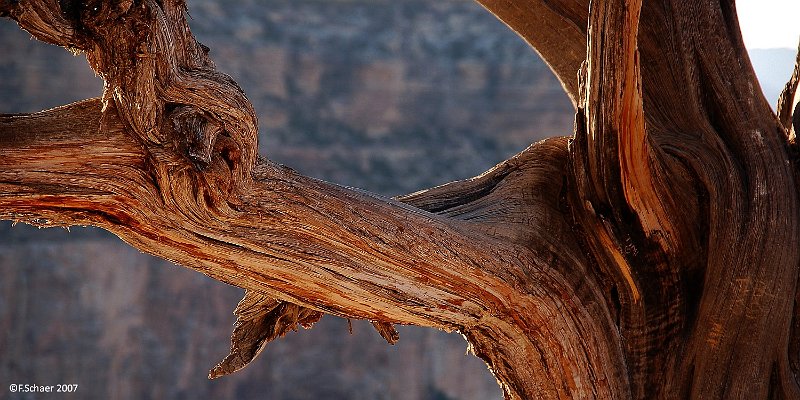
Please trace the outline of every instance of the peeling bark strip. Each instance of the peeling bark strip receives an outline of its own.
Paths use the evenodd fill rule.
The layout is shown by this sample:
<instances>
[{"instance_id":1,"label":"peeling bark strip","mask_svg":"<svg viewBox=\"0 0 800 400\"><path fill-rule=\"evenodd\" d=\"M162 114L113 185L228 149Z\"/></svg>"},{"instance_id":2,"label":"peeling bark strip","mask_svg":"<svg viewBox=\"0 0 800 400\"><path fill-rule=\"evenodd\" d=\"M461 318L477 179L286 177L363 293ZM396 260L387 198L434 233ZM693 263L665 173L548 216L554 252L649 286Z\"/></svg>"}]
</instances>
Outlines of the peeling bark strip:
<instances>
[{"instance_id":1,"label":"peeling bark strip","mask_svg":"<svg viewBox=\"0 0 800 400\"><path fill-rule=\"evenodd\" d=\"M486 361L509 399L560 398L800 398L800 295L797 291L800 235L796 135L798 127L798 66L780 99L777 116L761 95L740 36L733 1L676 0L479 0L539 51L562 82L577 108L574 137L541 141L479 176L392 199L307 178L256 156L256 117L249 102L234 81L215 70L206 50L189 33L183 1L132 0L117 2L34 0L23 2L0 1L0 15L12 18L39 39L85 52L92 66L106 81L104 96L35 114L0 116L0 218L46 226L80 224L104 227L138 248L247 290L237 309L230 354L208 374L213 379L247 366L269 342L300 326L309 327L325 313L369 320L390 344L397 340L396 322L462 331L474 353Z\"/></svg>"},{"instance_id":2,"label":"peeling bark strip","mask_svg":"<svg viewBox=\"0 0 800 400\"><path fill-rule=\"evenodd\" d=\"M278 301L269 297L253 291L248 291L233 312L237 315L237 321L233 332L230 354L209 372L209 378L213 379L230 374L246 366L262 352L268 342L283 336L289 332L295 330L298 325L308 329L324 315L322 313L298 306L294 304Z\"/></svg>"},{"instance_id":3,"label":"peeling bark strip","mask_svg":"<svg viewBox=\"0 0 800 400\"><path fill-rule=\"evenodd\" d=\"M800 43L798 46L798 52L794 69L790 79L785 86L778 100L777 107L777 111L778 117L781 123L786 130L791 142L796 142L796 136L798 131L800 131L800 91L798 86L800 85Z\"/></svg>"},{"instance_id":4,"label":"peeling bark strip","mask_svg":"<svg viewBox=\"0 0 800 400\"><path fill-rule=\"evenodd\" d=\"M656 198L650 179L649 163L641 98L637 40L640 1L600 1L592 3L590 11L590 29L587 62L581 72L579 118L573 150L580 196L587 213L600 216L596 223L601 249L605 249L625 282L624 287L634 302L638 302L641 296L630 265L623 254L624 242L614 243L619 229L614 227L614 220L621 220L625 217L609 215L602 216L603 210L629 210L637 215L647 233L664 229L656 218L651 218L652 211L644 199ZM654 213L664 214L659 206Z\"/></svg>"}]
</instances>

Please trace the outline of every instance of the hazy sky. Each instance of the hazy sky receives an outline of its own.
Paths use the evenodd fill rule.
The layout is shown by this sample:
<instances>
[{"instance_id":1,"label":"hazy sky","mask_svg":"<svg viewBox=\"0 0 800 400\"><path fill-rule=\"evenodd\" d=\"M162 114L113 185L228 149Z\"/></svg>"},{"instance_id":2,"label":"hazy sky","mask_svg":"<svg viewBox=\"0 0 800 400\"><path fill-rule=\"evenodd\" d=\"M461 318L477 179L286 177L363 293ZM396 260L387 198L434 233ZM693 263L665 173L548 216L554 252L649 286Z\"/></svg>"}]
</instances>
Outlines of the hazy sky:
<instances>
[{"instance_id":1,"label":"hazy sky","mask_svg":"<svg viewBox=\"0 0 800 400\"><path fill-rule=\"evenodd\" d=\"M800 40L800 0L737 0L736 3L741 29L745 43L748 48L776 48L780 47L796 49Z\"/></svg>"}]
</instances>

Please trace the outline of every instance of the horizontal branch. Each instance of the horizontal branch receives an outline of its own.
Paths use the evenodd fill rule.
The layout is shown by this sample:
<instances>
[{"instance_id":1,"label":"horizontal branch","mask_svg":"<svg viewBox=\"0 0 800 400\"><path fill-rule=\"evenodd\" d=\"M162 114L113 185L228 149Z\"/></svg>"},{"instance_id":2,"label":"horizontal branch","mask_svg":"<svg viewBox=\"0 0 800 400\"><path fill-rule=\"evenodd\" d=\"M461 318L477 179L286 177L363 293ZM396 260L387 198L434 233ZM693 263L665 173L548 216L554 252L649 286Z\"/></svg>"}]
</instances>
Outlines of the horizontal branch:
<instances>
[{"instance_id":1,"label":"horizontal branch","mask_svg":"<svg viewBox=\"0 0 800 400\"><path fill-rule=\"evenodd\" d=\"M221 281L266 293L284 300L351 317L373 318L449 328L468 325L490 309L496 309L507 300L495 296L493 304L476 304L481 288L464 281L472 278L490 287L499 285L479 268L486 260L478 259L480 243L486 239L445 223L442 218L385 198L303 177L286 168L264 161L256 167L254 184L236 205L217 201L216 194L195 185L196 191L186 191L184 185L197 172L189 166L174 171L171 188L157 187L143 147L127 135L117 121L104 121L100 131L100 102L89 101L31 116L6 117L1 120L3 157L0 163L0 214L3 218L29 222L42 226L69 224L97 225L112 231L142 250L199 270ZM506 249L492 264L502 261L518 265L525 262L526 251ZM437 241L448 253L428 254L430 247L415 243ZM381 241L394 244L380 248ZM365 241L372 236L378 244ZM407 260L402 266L393 260Z\"/></svg>"},{"instance_id":2,"label":"horizontal branch","mask_svg":"<svg viewBox=\"0 0 800 400\"><path fill-rule=\"evenodd\" d=\"M454 200L473 216L462 218L433 214L392 199L304 177L283 166L260 160L241 196L225 196L219 186L230 171L213 163L204 171L176 155L156 169L144 145L125 130L112 109L100 114L100 100L90 100L37 114L0 117L0 218L46 226L79 224L101 226L141 250L194 269L223 282L318 311L347 317L459 330L474 337L473 346L505 377L531 379L550 383L523 388L508 387L506 392L522 397L587 390L624 392L624 388L596 387L593 381L572 389L566 382L600 374L608 376L607 382L622 382L619 348L602 295L586 270L584 255L557 207L563 189L567 150L565 138L542 142L487 174L494 176L481 197L472 195ZM508 213L512 219L492 218L491 197L512 193L514 188L525 188L507 204L529 209L531 214ZM484 349L499 338L487 333L501 331L516 346L489 352ZM430 192L441 194L461 185L454 184ZM255 350L245 347L238 356L245 358ZM537 229L530 225L548 223L548 229ZM412 195L418 201L427 194Z\"/></svg>"},{"instance_id":3,"label":"horizontal branch","mask_svg":"<svg viewBox=\"0 0 800 400\"><path fill-rule=\"evenodd\" d=\"M41 0L34 13L16 3L0 4L0 13L9 15L36 37L84 50L93 69L106 81L102 102L93 100L34 115L0 117L0 201L0 217L41 225L88 224L106 228L137 248L248 290L240 306L230 354L210 376L225 375L247 364L267 342L300 324L311 324L324 312L349 317L370 319L388 341L397 340L390 323L405 323L461 330L504 383L508 398L622 396L626 393L619 339L614 333L608 302L591 272L561 203L566 181L568 155L565 138L539 143L478 179L449 185L405 198L407 202L431 205L432 213L394 200L304 177L284 167L256 157L256 116L242 90L228 77L216 71L205 49L190 33L182 0L100 3L95 7ZM448 200L444 206L436 198L441 195ZM46 20L60 21L48 28ZM566 66L564 76L575 76Z\"/></svg>"}]
</instances>

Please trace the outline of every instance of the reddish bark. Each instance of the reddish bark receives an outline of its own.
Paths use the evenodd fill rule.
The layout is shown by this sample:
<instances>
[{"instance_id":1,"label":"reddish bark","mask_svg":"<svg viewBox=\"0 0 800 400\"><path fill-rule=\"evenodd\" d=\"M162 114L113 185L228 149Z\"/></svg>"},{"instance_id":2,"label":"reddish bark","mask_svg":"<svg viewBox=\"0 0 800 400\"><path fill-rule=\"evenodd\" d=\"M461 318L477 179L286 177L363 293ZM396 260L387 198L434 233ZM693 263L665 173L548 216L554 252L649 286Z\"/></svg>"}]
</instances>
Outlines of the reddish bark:
<instances>
[{"instance_id":1,"label":"reddish bark","mask_svg":"<svg viewBox=\"0 0 800 400\"><path fill-rule=\"evenodd\" d=\"M740 37L733 0L702 2L686 0L546 0L479 1L535 47L561 80L577 108L574 136L541 141L478 177L392 199L313 180L256 156L256 116L240 88L227 76L216 71L205 50L190 34L182 1L65 2L40 0L24 2L0 1L0 15L9 16L39 39L84 52L106 85L103 97L36 114L0 116L0 217L40 225L91 224L110 230L135 247L248 290L238 308L230 355L210 373L216 378L249 364L266 343L301 325L309 326L324 313L369 320L390 343L398 339L392 323L416 324L463 332L473 351L488 363L509 398L800 398L796 375L800 366L800 312L797 308L800 225L797 183L798 65L779 102L777 116L763 98Z\"/></svg>"}]
</instances>

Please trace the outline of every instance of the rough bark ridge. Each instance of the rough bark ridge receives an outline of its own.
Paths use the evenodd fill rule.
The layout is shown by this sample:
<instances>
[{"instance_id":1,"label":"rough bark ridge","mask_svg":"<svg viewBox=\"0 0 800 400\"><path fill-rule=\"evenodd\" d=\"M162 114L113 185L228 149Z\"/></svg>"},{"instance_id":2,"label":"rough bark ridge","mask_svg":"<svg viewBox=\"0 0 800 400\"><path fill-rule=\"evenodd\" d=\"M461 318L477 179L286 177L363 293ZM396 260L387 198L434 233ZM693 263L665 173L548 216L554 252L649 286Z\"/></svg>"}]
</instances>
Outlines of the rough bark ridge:
<instances>
[{"instance_id":1,"label":"rough bark ridge","mask_svg":"<svg viewBox=\"0 0 800 400\"><path fill-rule=\"evenodd\" d=\"M577 108L574 136L541 141L478 177L391 199L307 178L256 156L256 117L241 89L227 76L216 71L206 49L189 32L182 0L132 0L120 2L38 0L25 2L0 1L0 15L11 17L38 39L83 52L106 83L102 97L35 114L0 116L0 217L42 226L88 224L106 228L136 247L247 290L237 312L230 355L211 371L211 378L231 373L247 365L268 342L300 326L309 327L325 313L369 320L390 344L398 339L392 323L415 324L463 332L473 351L488 363L508 398L800 398L800 324L797 286L800 257L797 189L798 65L779 102L777 116L762 96L741 40L733 1L642 0L478 0L535 48L561 80Z\"/></svg>"}]
</instances>

